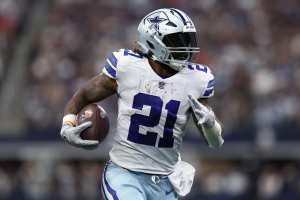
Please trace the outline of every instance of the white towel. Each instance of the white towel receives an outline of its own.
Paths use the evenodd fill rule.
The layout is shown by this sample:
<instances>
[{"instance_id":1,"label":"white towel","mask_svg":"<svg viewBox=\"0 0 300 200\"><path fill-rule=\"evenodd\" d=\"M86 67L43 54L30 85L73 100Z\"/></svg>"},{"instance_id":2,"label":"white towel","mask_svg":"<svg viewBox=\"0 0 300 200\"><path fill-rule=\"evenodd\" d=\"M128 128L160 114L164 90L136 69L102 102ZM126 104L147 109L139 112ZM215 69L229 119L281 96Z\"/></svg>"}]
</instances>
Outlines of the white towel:
<instances>
[{"instance_id":1,"label":"white towel","mask_svg":"<svg viewBox=\"0 0 300 200\"><path fill-rule=\"evenodd\" d=\"M175 190L179 196L183 197L187 195L190 191L192 186L195 174L195 168L191 165L189 163L182 161L178 161L174 168L173 174L172 172L168 177Z\"/></svg>"}]
</instances>

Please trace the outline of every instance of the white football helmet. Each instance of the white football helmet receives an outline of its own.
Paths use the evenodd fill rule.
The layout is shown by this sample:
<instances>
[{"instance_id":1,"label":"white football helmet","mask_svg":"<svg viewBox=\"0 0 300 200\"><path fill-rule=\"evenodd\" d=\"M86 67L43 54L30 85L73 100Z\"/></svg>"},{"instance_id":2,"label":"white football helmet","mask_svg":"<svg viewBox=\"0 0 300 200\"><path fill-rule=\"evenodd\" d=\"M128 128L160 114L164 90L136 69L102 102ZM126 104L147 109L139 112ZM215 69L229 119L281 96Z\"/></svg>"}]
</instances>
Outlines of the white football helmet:
<instances>
[{"instance_id":1,"label":"white football helmet","mask_svg":"<svg viewBox=\"0 0 300 200\"><path fill-rule=\"evenodd\" d=\"M183 12L177 9L171 8L162 8L164 9L159 9L152 12L143 18L138 27L138 31L139 35L137 43L138 45L138 49L144 54L149 55L153 59L165 64L177 71L179 71L185 67L191 60L193 53L199 52L199 48L197 47L197 43L196 30L194 24L190 18Z\"/></svg>"}]
</instances>

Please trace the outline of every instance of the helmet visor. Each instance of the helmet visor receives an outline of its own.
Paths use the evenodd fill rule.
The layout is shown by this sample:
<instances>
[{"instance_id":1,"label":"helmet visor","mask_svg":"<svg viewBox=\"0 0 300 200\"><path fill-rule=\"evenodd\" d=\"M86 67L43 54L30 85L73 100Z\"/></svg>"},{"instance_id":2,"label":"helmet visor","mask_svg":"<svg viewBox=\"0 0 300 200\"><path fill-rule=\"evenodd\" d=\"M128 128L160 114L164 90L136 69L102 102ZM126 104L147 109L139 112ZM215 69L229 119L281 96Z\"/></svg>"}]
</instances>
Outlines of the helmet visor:
<instances>
[{"instance_id":1,"label":"helmet visor","mask_svg":"<svg viewBox=\"0 0 300 200\"><path fill-rule=\"evenodd\" d=\"M170 50L171 54L174 59L181 60L190 60L192 56L192 53L195 52L195 47L197 47L197 40L196 33L194 32L177 32L179 33L174 33L166 35L164 37L162 41Z\"/></svg>"},{"instance_id":2,"label":"helmet visor","mask_svg":"<svg viewBox=\"0 0 300 200\"><path fill-rule=\"evenodd\" d=\"M163 40L162 40L164 44L168 47L197 47L197 43L196 34L195 32L178 32L176 33L168 34L164 36Z\"/></svg>"}]
</instances>

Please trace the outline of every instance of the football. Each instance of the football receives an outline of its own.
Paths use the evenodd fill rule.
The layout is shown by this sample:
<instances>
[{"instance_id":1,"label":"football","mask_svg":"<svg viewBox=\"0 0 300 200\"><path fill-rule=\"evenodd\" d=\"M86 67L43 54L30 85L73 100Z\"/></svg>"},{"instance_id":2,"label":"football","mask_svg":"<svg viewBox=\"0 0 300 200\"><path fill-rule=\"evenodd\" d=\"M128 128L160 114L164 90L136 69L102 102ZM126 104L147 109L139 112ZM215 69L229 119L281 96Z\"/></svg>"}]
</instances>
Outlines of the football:
<instances>
[{"instance_id":1,"label":"football","mask_svg":"<svg viewBox=\"0 0 300 200\"><path fill-rule=\"evenodd\" d=\"M92 122L92 126L84 130L80 135L82 139L87 140L99 140L97 141L101 142L104 140L107 135L109 131L109 119L108 119L106 111L100 106L96 104L90 104L86 106L78 113L77 118L77 124L79 125L85 122L90 121Z\"/></svg>"}]
</instances>

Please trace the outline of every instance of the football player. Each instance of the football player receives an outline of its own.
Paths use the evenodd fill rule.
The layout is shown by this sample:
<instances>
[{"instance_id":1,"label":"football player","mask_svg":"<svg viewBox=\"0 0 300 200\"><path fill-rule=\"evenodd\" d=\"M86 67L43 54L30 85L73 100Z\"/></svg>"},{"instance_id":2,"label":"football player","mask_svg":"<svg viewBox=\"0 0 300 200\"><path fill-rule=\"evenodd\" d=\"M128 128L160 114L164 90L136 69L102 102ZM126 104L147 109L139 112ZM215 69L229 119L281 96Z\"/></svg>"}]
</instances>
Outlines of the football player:
<instances>
[{"instance_id":1,"label":"football player","mask_svg":"<svg viewBox=\"0 0 300 200\"><path fill-rule=\"evenodd\" d=\"M118 94L118 111L117 128L112 149L109 154L110 158L103 173L102 188L104 198L116 200L175 200L180 196L184 196L190 191L194 174L194 168L186 162L181 161L179 153L184 134L183 130L190 116L193 115L197 125L210 147L221 147L223 142L221 133L222 129L211 108L207 106L207 99L213 96L215 82L213 74L207 66L191 63L192 55L199 51L196 38L196 31L193 21L182 11L171 8L155 10L143 18L138 27L138 33L137 50L121 49L111 54L106 60L102 73L89 80L84 86L79 89L66 105L61 135L69 144L79 147L89 148L98 146L98 141L82 140L79 136L81 131L91 126L91 122L86 122L76 127L76 114L85 106L91 103L100 101L113 94Z\"/></svg>"}]
</instances>

